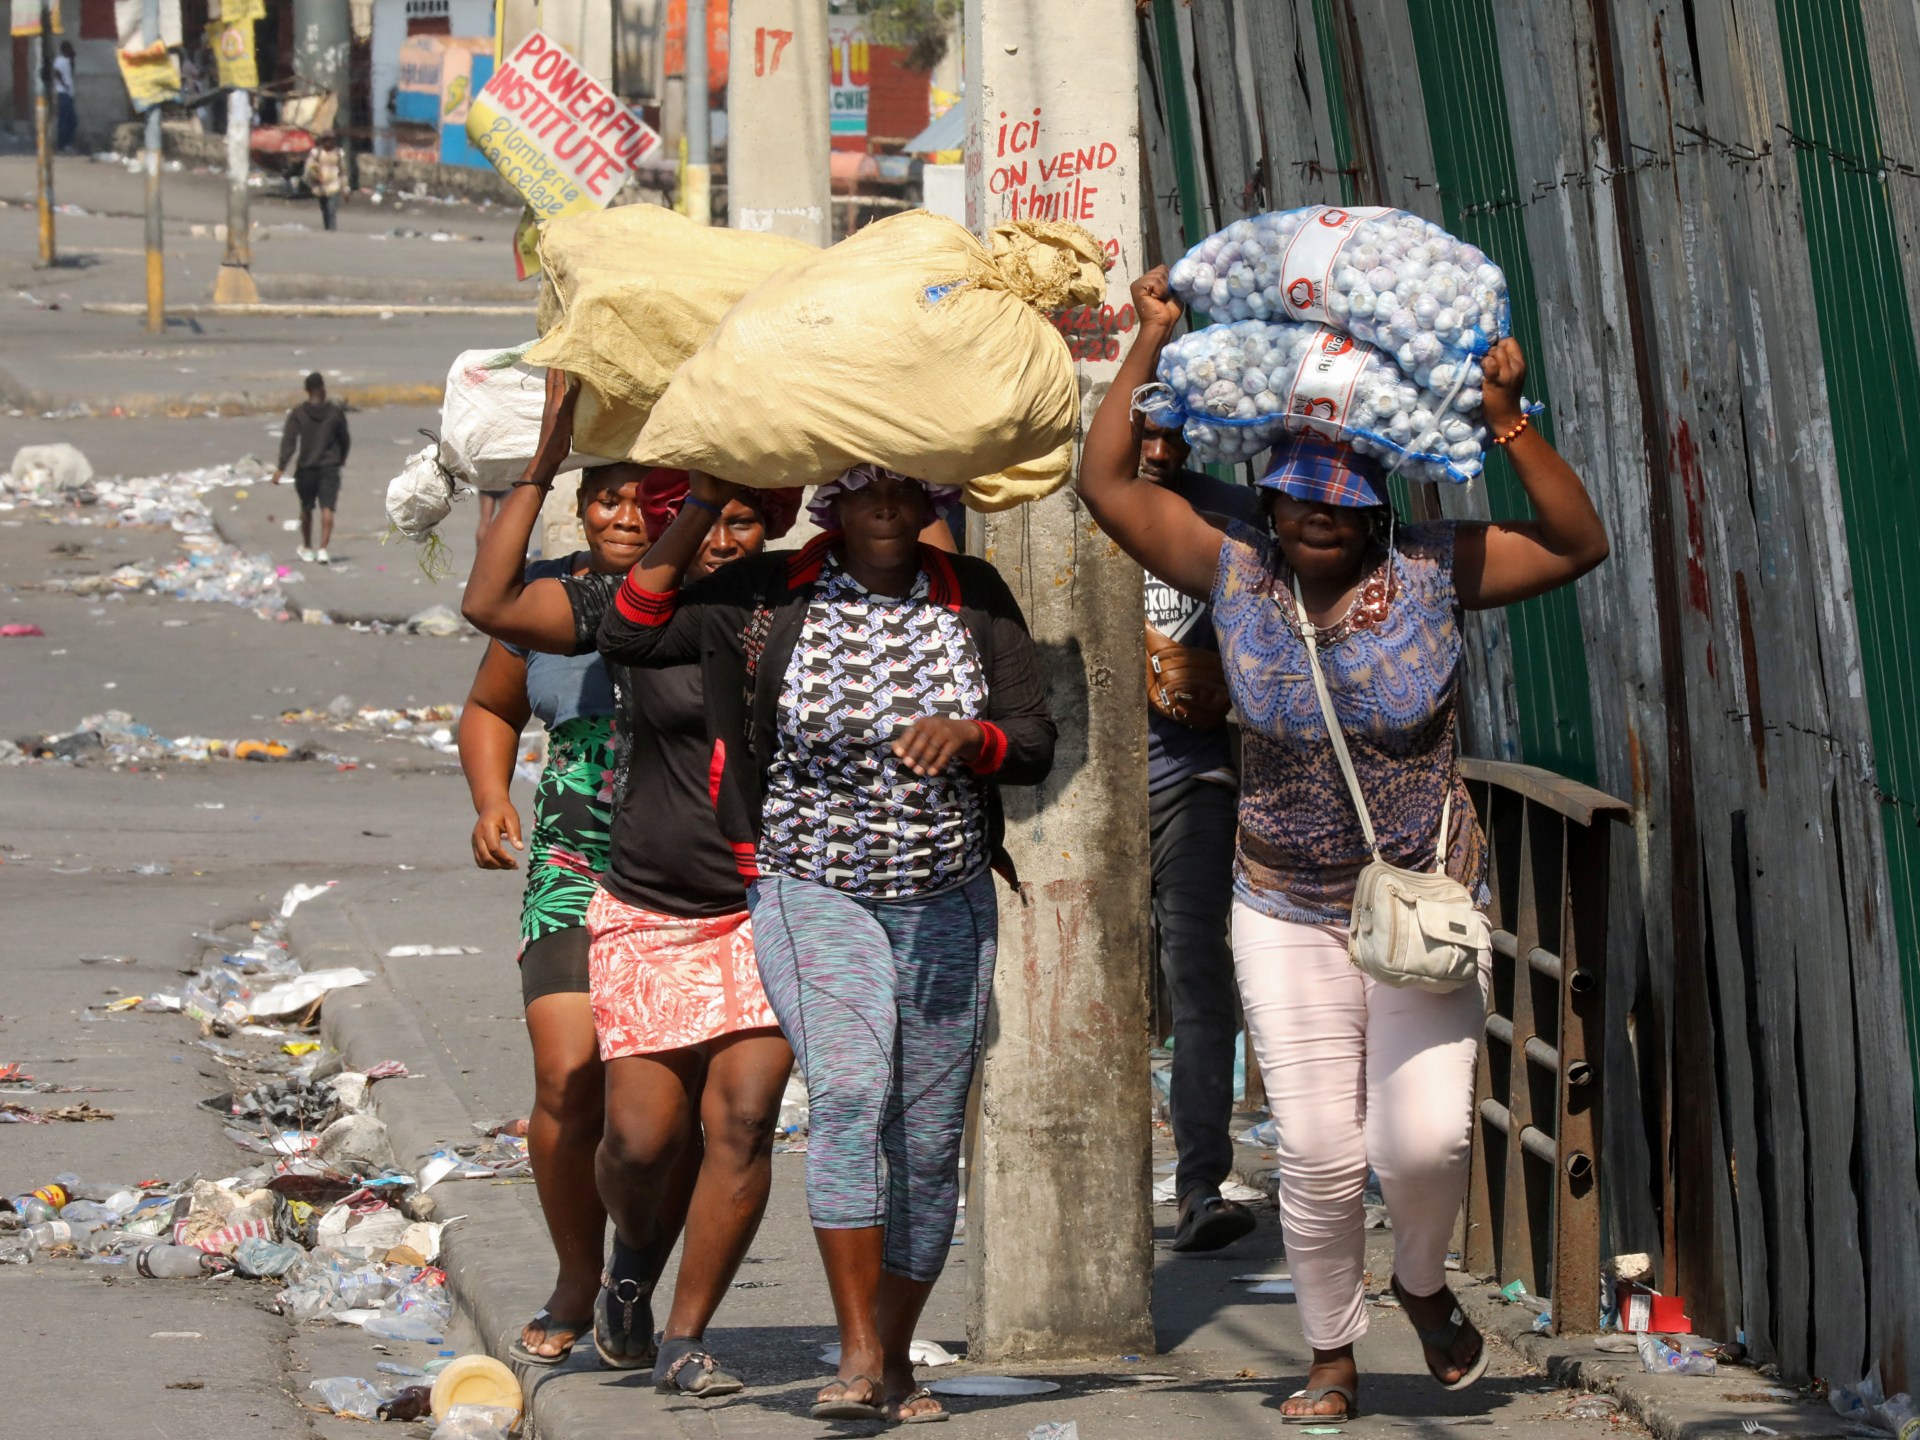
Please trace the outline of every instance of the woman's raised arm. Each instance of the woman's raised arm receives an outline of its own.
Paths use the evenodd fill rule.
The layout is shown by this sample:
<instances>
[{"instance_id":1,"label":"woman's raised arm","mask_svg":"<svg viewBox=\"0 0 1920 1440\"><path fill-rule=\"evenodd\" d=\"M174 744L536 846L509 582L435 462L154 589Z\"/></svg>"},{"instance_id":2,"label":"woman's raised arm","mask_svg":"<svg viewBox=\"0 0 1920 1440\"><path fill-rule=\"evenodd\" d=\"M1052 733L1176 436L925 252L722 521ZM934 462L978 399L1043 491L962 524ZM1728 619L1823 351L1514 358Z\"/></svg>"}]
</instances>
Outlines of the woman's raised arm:
<instances>
[{"instance_id":1,"label":"woman's raised arm","mask_svg":"<svg viewBox=\"0 0 1920 1440\"><path fill-rule=\"evenodd\" d=\"M1132 345L1093 420L1083 450L1077 491L1102 529L1150 573L1184 593L1203 600L1211 595L1222 542L1221 532L1179 495L1138 476L1142 432L1131 411L1134 390L1152 380L1158 357L1180 317L1181 307L1169 289L1164 265L1138 278L1131 288L1139 328Z\"/></svg>"},{"instance_id":2,"label":"woman's raised arm","mask_svg":"<svg viewBox=\"0 0 1920 1440\"><path fill-rule=\"evenodd\" d=\"M1535 520L1463 524L1456 529L1454 575L1457 595L1467 609L1488 609L1515 603L1571 583L1603 562L1611 551L1606 531L1578 475L1526 418L1521 407L1521 389L1527 366L1518 342L1510 338L1498 343L1484 361L1485 422L1495 436L1513 435L1504 447L1535 511Z\"/></svg>"}]
</instances>

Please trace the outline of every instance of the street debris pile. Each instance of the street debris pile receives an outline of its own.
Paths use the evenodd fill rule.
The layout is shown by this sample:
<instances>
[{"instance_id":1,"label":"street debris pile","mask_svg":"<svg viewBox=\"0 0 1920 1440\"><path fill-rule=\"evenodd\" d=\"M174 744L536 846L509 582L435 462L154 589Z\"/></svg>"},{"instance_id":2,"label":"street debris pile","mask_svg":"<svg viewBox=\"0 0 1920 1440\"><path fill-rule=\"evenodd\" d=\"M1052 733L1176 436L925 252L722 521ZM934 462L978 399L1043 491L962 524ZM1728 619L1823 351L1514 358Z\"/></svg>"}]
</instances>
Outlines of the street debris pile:
<instances>
[{"instance_id":1,"label":"street debris pile","mask_svg":"<svg viewBox=\"0 0 1920 1440\"><path fill-rule=\"evenodd\" d=\"M192 735L167 738L123 711L114 710L83 718L73 731L24 739L18 742L0 740L0 764L20 764L35 760L107 765L150 764L165 761L204 762L216 759L254 761L309 760L317 757L308 746L294 747L273 739L223 739Z\"/></svg>"},{"instance_id":2,"label":"street debris pile","mask_svg":"<svg viewBox=\"0 0 1920 1440\"><path fill-rule=\"evenodd\" d=\"M303 577L265 555L249 555L219 536L204 496L219 489L234 489L244 499L246 486L266 481L269 472L252 457L230 464L135 478L97 476L84 456L70 444L25 447L16 453L8 474L0 477L0 511L28 510L49 521L66 525L171 528L180 536L181 555L171 561L130 563L105 574L53 578L43 583L43 590L89 597L146 593L196 601L236 604L272 621L291 619L281 587Z\"/></svg>"},{"instance_id":3,"label":"street debris pile","mask_svg":"<svg viewBox=\"0 0 1920 1440\"><path fill-rule=\"evenodd\" d=\"M427 1191L440 1180L525 1174L526 1143L511 1124L426 1157L416 1173L395 1163L387 1130L371 1103L376 1085L407 1080L407 1066L394 1060L355 1069L310 1035L327 994L369 982L371 975L352 967L303 971L288 947L287 926L296 908L330 887L303 884L288 891L276 915L253 926L242 941L200 932L206 958L179 989L120 996L98 1008L108 1012L179 1013L197 1022L196 1045L233 1075L232 1088L203 1102L246 1158L235 1174L217 1178L96 1180L65 1172L27 1193L0 1200L0 1265L64 1261L125 1268L144 1278L269 1282L279 1311L297 1321L352 1324L384 1343L442 1344L453 1312L445 1274L436 1265L445 1228ZM502 1435L519 1416L519 1389L486 1391L469 1378L442 1404L438 1373L455 1374L461 1359L433 1364L382 1363L379 1380L337 1377L311 1387L330 1410L367 1419L441 1416L441 1434ZM451 1433L445 1423L454 1403L477 1399L500 1410ZM0 1084L39 1089L20 1065L0 1066ZM42 1111L21 1119L110 1119L111 1114ZM132 957L82 957L131 965ZM29 1108L5 1100L0 1115Z\"/></svg>"},{"instance_id":4,"label":"street debris pile","mask_svg":"<svg viewBox=\"0 0 1920 1440\"><path fill-rule=\"evenodd\" d=\"M268 738L218 738L194 735L166 737L124 711L114 710L83 718L73 730L13 741L0 740L0 765L50 761L79 765L150 765L162 762L202 763L216 760L267 761L320 761L348 769L360 761L307 743ZM393 708L354 705L348 697L339 696L324 710L305 708L284 711L279 717L281 724L319 726L338 733L371 735L420 746L444 756L457 756L457 728L462 706L449 704ZM524 778L536 781L545 757L545 731L540 730L524 738L519 765Z\"/></svg>"}]
</instances>

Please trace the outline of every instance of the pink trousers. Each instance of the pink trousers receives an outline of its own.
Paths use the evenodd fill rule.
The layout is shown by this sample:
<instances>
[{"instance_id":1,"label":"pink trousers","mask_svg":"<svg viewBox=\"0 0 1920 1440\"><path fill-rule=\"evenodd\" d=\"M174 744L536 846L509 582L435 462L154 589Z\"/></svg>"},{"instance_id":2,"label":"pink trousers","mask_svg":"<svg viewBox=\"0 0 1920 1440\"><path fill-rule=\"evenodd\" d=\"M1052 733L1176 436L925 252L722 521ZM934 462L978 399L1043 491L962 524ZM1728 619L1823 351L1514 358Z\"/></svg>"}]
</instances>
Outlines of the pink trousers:
<instances>
[{"instance_id":1,"label":"pink trousers","mask_svg":"<svg viewBox=\"0 0 1920 1440\"><path fill-rule=\"evenodd\" d=\"M1281 1221L1305 1337L1316 1349L1336 1349L1366 1333L1364 1191L1370 1165L1377 1172L1393 1226L1395 1275L1410 1294L1429 1295L1446 1283L1445 1260L1467 1182L1475 1059L1484 1019L1490 957L1482 957L1481 984L1442 994L1380 984L1363 976L1348 960L1346 928L1277 921L1237 902L1233 910L1233 949L1240 994L1278 1133Z\"/></svg>"}]
</instances>

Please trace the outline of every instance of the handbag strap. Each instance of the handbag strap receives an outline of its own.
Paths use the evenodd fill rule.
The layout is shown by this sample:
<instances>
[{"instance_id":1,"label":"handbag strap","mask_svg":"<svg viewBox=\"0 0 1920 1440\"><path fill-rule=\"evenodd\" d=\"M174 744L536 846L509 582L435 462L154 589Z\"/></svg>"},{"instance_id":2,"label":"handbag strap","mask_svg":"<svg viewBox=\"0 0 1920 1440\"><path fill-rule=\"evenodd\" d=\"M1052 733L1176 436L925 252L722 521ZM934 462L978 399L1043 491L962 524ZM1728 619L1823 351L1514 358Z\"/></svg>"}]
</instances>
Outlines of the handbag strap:
<instances>
[{"instance_id":1,"label":"handbag strap","mask_svg":"<svg viewBox=\"0 0 1920 1440\"><path fill-rule=\"evenodd\" d=\"M1305 645L1319 703L1329 734L1330 743L1346 782L1369 850L1376 861L1384 863L1370 816L1332 699L1318 652L1317 629L1307 614L1299 581L1296 573L1292 578L1292 589L1300 632ZM1450 829L1450 814L1453 785L1450 777L1444 801L1436 850L1436 872L1444 872Z\"/></svg>"}]
</instances>

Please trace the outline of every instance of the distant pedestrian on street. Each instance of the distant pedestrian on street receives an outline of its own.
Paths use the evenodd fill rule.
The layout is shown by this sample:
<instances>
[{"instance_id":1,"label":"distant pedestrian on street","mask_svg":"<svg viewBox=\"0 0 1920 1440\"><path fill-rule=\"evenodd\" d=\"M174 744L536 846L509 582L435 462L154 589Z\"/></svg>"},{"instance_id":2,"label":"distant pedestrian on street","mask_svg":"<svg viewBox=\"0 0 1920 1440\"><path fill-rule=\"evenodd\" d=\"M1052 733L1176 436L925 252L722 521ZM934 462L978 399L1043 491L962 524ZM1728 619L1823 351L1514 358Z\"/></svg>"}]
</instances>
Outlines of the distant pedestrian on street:
<instances>
[{"instance_id":1,"label":"distant pedestrian on street","mask_svg":"<svg viewBox=\"0 0 1920 1440\"><path fill-rule=\"evenodd\" d=\"M301 507L299 559L309 563L330 564L328 552L341 485L342 470L350 450L350 436L344 408L328 400L324 377L317 371L305 377L306 402L287 412L278 461L271 483L280 484L290 461L297 459L294 472L296 492ZM313 518L316 507L320 513L319 547L313 548Z\"/></svg>"},{"instance_id":2,"label":"distant pedestrian on street","mask_svg":"<svg viewBox=\"0 0 1920 1440\"><path fill-rule=\"evenodd\" d=\"M1464 665L1463 611L1502 607L1572 583L1607 557L1608 537L1578 477L1522 412L1525 360L1515 340L1501 340L1484 359L1484 420L1523 483L1535 520L1397 525L1380 463L1317 433L1285 436L1265 467L1266 526L1218 522L1178 494L1140 480L1140 438L1129 409L1181 317L1162 266L1132 285L1140 331L1088 433L1078 490L1099 525L1138 562L1192 598L1208 602L1245 745L1232 927L1238 984L1278 1132L1281 1220L1302 1325L1313 1355L1306 1386L1281 1403L1283 1422L1337 1425L1361 1414L1354 1344L1367 1330L1364 1190L1370 1168L1378 1174L1393 1227L1393 1290L1419 1338L1431 1377L1451 1391L1472 1386L1488 1366L1487 1342L1454 1302L1444 1264L1469 1173L1475 1059L1484 1024L1490 950L1478 948L1478 981L1443 990L1385 983L1351 962L1348 946L1359 878L1369 863L1447 875L1484 913L1488 848L1456 759L1459 682Z\"/></svg>"},{"instance_id":3,"label":"distant pedestrian on street","mask_svg":"<svg viewBox=\"0 0 1920 1440\"><path fill-rule=\"evenodd\" d=\"M915 1383L911 1346L918 1318L948 1259L957 1218L959 1154L968 1094L985 1038L999 930L993 869L1009 874L998 785L1039 783L1052 767L1056 735L1033 641L1013 594L990 563L938 548L952 539L937 515L958 493L865 464L820 487L809 510L826 532L799 552L743 560L681 590L710 520L743 492L699 473L681 515L630 574L598 631L602 655L638 667L702 662L714 808L746 874L760 978L809 1086L808 1204L840 1332L838 1377L817 1394L811 1418L927 1423L944 1416L938 1399Z\"/></svg>"},{"instance_id":4,"label":"distant pedestrian on street","mask_svg":"<svg viewBox=\"0 0 1920 1440\"><path fill-rule=\"evenodd\" d=\"M62 41L58 55L52 63L54 95L56 107L56 148L62 152L71 151L77 134L78 120L75 81L75 50L71 41Z\"/></svg>"},{"instance_id":5,"label":"distant pedestrian on street","mask_svg":"<svg viewBox=\"0 0 1920 1440\"><path fill-rule=\"evenodd\" d=\"M336 133L329 131L319 136L315 147L309 152L302 171L303 182L319 202L325 231L337 230L337 215L341 196L345 187L344 160Z\"/></svg>"},{"instance_id":6,"label":"distant pedestrian on street","mask_svg":"<svg viewBox=\"0 0 1920 1440\"><path fill-rule=\"evenodd\" d=\"M1209 606L1151 574L1145 577L1148 713L1148 768L1151 904L1158 965L1171 997L1173 1052L1169 1109L1177 1155L1175 1252L1216 1251L1253 1231L1256 1217L1244 1204L1223 1198L1219 1190L1231 1173L1234 1058L1240 1030L1229 929L1238 802L1238 772L1226 722L1230 704ZM1180 431L1145 425L1137 473L1202 510L1247 523L1258 518L1257 492L1184 468L1190 450Z\"/></svg>"},{"instance_id":7,"label":"distant pedestrian on street","mask_svg":"<svg viewBox=\"0 0 1920 1440\"><path fill-rule=\"evenodd\" d=\"M619 749L594 782L601 817L576 854L551 853L543 914L565 899L572 953L580 955L567 1008L547 1002L544 1010L569 1028L535 1031L537 1078L548 1074L548 1055L593 1056L596 1032L606 1103L557 1095L561 1122L588 1147L586 1189L605 1203L591 1227L594 1285L561 1291L522 1333L520 1359L553 1364L588 1330L604 1364L625 1370L652 1365L659 1390L716 1397L744 1387L709 1351L704 1335L752 1241L770 1193L772 1142L793 1057L760 987L743 878L708 795L715 754L707 737L701 664L637 670L605 662L594 649L601 618L615 605L627 567L688 508L702 532L693 568L705 575L756 556L798 516L799 491L750 491L716 509L689 500L687 473L616 464L582 471L578 512L595 553L591 565L525 566L526 548L552 482L570 452L574 390L552 370L538 452L481 542L462 608L502 657L533 652L524 664L527 695L550 686L549 676L599 673L612 681ZM504 794L511 752L496 721L489 800L476 788L475 859L512 864L507 833L517 842L517 819ZM655 1347L653 1292L684 1221L686 1241L663 1334ZM597 1262L605 1216L616 1230L604 1273ZM573 1213L586 1215L578 1178L567 1184ZM544 1203L547 1159L537 1152L534 1164ZM534 905L536 858L529 853L528 906ZM504 683L506 661L488 660ZM463 762L470 730L462 719Z\"/></svg>"}]
</instances>

